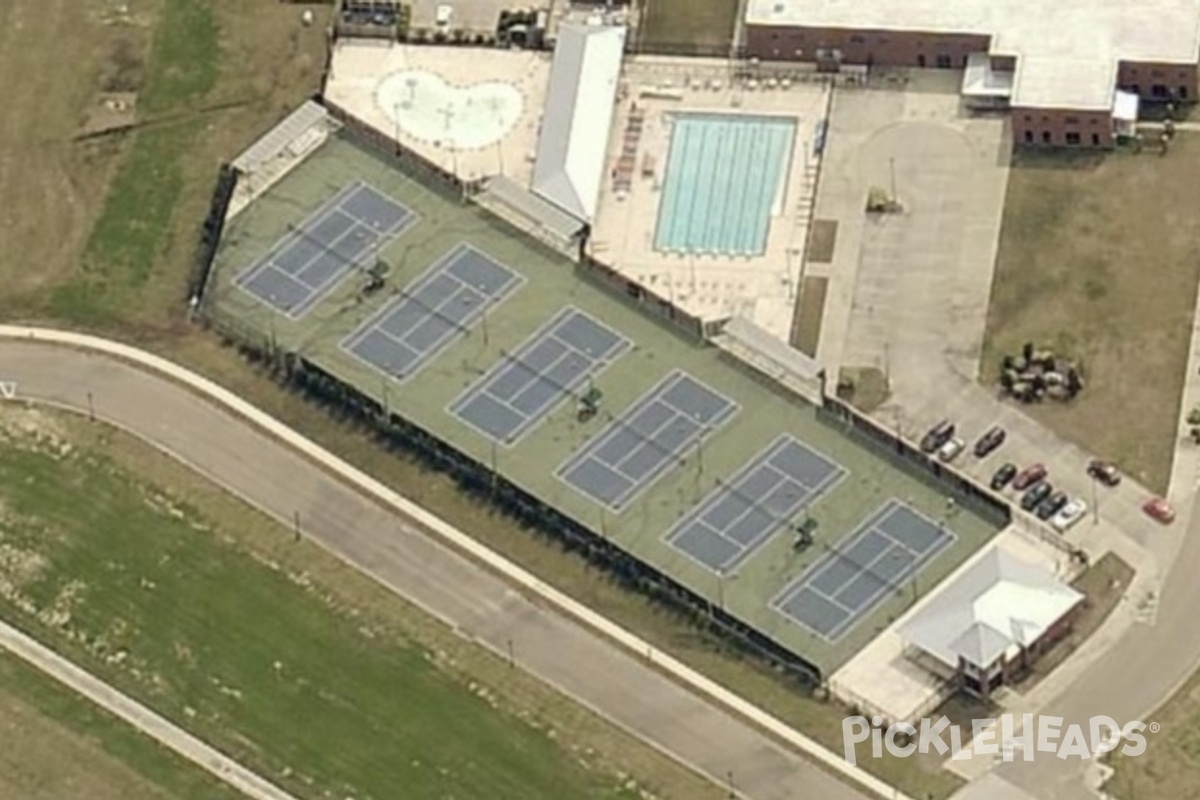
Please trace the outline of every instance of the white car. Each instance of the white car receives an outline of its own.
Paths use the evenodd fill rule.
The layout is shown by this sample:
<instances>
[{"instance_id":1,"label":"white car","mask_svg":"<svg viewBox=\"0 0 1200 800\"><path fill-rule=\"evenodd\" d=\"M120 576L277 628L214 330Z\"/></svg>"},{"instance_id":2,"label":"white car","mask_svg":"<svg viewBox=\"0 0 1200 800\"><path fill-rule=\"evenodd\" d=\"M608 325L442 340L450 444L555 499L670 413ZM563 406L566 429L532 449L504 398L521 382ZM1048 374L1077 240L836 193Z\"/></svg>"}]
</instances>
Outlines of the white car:
<instances>
[{"instance_id":1,"label":"white car","mask_svg":"<svg viewBox=\"0 0 1200 800\"><path fill-rule=\"evenodd\" d=\"M937 451L938 458L944 462L949 462L956 458L965 448L965 442L961 439L956 437L952 437L941 446Z\"/></svg>"},{"instance_id":2,"label":"white car","mask_svg":"<svg viewBox=\"0 0 1200 800\"><path fill-rule=\"evenodd\" d=\"M1064 533L1078 522L1088 512L1088 504L1079 498L1072 499L1057 512L1051 520L1051 526L1060 533Z\"/></svg>"}]
</instances>

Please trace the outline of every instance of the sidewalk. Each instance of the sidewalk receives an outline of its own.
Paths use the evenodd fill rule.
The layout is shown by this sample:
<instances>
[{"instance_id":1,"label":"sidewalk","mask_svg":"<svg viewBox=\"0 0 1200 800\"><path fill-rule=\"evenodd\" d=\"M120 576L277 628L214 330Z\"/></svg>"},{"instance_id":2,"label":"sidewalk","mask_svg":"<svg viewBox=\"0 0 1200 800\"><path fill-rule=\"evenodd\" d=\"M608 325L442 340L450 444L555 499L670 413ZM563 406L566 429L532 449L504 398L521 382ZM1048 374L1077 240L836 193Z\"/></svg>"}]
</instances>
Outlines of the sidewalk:
<instances>
[{"instance_id":1,"label":"sidewalk","mask_svg":"<svg viewBox=\"0 0 1200 800\"><path fill-rule=\"evenodd\" d=\"M139 730L147 736L254 800L293 800L297 799L147 708L6 623L0 622L0 647L23 660Z\"/></svg>"}]
</instances>

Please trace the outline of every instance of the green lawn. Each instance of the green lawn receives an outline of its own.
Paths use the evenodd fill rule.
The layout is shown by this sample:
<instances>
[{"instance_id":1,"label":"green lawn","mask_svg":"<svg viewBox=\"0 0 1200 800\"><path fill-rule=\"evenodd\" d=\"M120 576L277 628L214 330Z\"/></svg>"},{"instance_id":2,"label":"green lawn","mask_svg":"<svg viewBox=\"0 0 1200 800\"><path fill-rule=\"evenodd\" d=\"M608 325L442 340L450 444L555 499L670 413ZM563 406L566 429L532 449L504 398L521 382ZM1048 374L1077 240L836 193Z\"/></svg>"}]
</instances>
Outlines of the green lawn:
<instances>
[{"instance_id":1,"label":"green lawn","mask_svg":"<svg viewBox=\"0 0 1200 800\"><path fill-rule=\"evenodd\" d=\"M729 57L736 26L738 5L737 0L645 0L643 7L644 18L639 31L638 48L640 52L690 56Z\"/></svg>"},{"instance_id":2,"label":"green lawn","mask_svg":"<svg viewBox=\"0 0 1200 800\"><path fill-rule=\"evenodd\" d=\"M88 238L84 255L86 270L79 280L63 285L52 295L51 307L56 315L90 324L106 324L127 307L131 297L146 283L164 251L184 184L184 164L203 125L193 114L216 83L221 52L213 10L208 0L171 0L164 4L149 60L147 84L139 97L139 119L146 126L134 132L130 150L110 185L103 208Z\"/></svg>"},{"instance_id":3,"label":"green lawn","mask_svg":"<svg viewBox=\"0 0 1200 800\"><path fill-rule=\"evenodd\" d=\"M120 793L127 800L244 800L240 793L120 720L9 654L0 652L0 706L3 722L22 726L11 742L0 731L0 797L7 791L20 792L22 800L64 800L68 797L78 797L80 783L87 784L89 797L110 798ZM22 704L14 714L13 702Z\"/></svg>"},{"instance_id":4,"label":"green lawn","mask_svg":"<svg viewBox=\"0 0 1200 800\"><path fill-rule=\"evenodd\" d=\"M251 557L193 508L144 483L96 447L67 445L65 438L10 433L0 452L0 613L18 626L301 797L408 798L568 799L634 797L618 776L585 768L530 716L516 717L500 707L492 691L465 680L417 646L345 607L305 576Z\"/></svg>"}]
</instances>

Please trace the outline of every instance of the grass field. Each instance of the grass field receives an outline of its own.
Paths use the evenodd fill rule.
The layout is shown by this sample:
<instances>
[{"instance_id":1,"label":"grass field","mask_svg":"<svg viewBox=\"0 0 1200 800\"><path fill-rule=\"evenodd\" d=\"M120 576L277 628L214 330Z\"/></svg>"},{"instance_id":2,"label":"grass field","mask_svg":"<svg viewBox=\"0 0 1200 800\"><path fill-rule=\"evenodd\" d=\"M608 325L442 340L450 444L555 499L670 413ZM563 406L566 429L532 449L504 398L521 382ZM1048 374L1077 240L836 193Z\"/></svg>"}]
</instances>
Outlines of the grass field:
<instances>
[{"instance_id":1,"label":"grass field","mask_svg":"<svg viewBox=\"0 0 1200 800\"><path fill-rule=\"evenodd\" d=\"M0 269L6 288L0 308L9 317L60 320L152 339L178 325L172 312L185 292L183 283L221 159L229 159L294 104L317 89L324 56L323 25L302 26L297 5L233 0L11 0L0 5L0 74L23 76L6 84L6 113L0 124L0 202L8 210L0 224L5 240ZM132 132L84 141L74 140L82 120L104 92L116 89L136 91L139 127Z\"/></svg>"},{"instance_id":2,"label":"grass field","mask_svg":"<svg viewBox=\"0 0 1200 800\"><path fill-rule=\"evenodd\" d=\"M0 797L28 800L76 800L84 796L92 800L237 800L243 796L119 720L7 653L0 653Z\"/></svg>"},{"instance_id":3,"label":"grass field","mask_svg":"<svg viewBox=\"0 0 1200 800\"><path fill-rule=\"evenodd\" d=\"M1063 436L1121 464L1126 471L1156 490L1165 490L1173 451L1200 270L1200 229L1193 223L1200 210L1200 138L1182 133L1167 156L1115 153L1104 159L1086 155L1021 153L1015 157L1010 178L984 347L981 379L994 386L1002 354L1018 352L1026 340L1053 347L1082 361L1087 386L1070 406L1051 402L1027 408L1030 414Z\"/></svg>"},{"instance_id":4,"label":"grass field","mask_svg":"<svg viewBox=\"0 0 1200 800\"><path fill-rule=\"evenodd\" d=\"M243 522L254 513L230 503L209 516L198 502L186 506L162 482L144 483L134 465L155 463L154 455L82 420L10 411L0 447L0 608L10 621L301 797L392 798L398 785L416 797L599 799L636 798L633 780L617 772L612 732L595 739L574 715L559 718L551 706L519 702L501 684L522 681L503 663L476 664L469 679L454 652L424 646L394 624L396 601L360 602L331 590L310 569L253 546L236 520L216 520L237 509ZM643 781L666 797L715 797L719 792L659 756L654 777ZM292 543L286 531L268 524L264 534L276 543Z\"/></svg>"},{"instance_id":5,"label":"grass field","mask_svg":"<svg viewBox=\"0 0 1200 800\"><path fill-rule=\"evenodd\" d=\"M644 0L642 21L638 35L638 52L725 57L729 54L735 31L739 3L735 0Z\"/></svg>"}]
</instances>

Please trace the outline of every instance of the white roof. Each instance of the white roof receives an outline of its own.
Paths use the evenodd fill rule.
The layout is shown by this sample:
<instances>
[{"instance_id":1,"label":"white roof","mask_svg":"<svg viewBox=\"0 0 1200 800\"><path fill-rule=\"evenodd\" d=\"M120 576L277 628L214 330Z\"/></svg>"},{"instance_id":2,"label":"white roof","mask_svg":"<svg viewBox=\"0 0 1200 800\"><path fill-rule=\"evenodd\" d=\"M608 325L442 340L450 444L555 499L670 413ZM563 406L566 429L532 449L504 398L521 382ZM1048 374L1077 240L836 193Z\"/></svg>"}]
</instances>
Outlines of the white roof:
<instances>
[{"instance_id":1,"label":"white roof","mask_svg":"<svg viewBox=\"0 0 1200 800\"><path fill-rule=\"evenodd\" d=\"M969 55L962 83L962 95L970 97L997 97L1010 98L1013 90L1013 72L992 70L989 55L982 53L974 53Z\"/></svg>"},{"instance_id":2,"label":"white roof","mask_svg":"<svg viewBox=\"0 0 1200 800\"><path fill-rule=\"evenodd\" d=\"M1138 95L1118 90L1115 94L1113 108L1113 116L1115 119L1129 122L1136 122L1138 118L1138 114L1140 99Z\"/></svg>"},{"instance_id":3,"label":"white roof","mask_svg":"<svg viewBox=\"0 0 1200 800\"><path fill-rule=\"evenodd\" d=\"M957 668L960 656L977 667L986 668L1011 649L1032 644L1056 622L1084 599L1082 594L1061 582L1049 570L1025 561L998 547L993 548L932 597L925 606L897 631L903 640L918 647L952 668Z\"/></svg>"},{"instance_id":4,"label":"white roof","mask_svg":"<svg viewBox=\"0 0 1200 800\"><path fill-rule=\"evenodd\" d=\"M309 100L293 111L266 134L233 160L232 167L245 174L251 174L257 171L261 164L279 155L286 148L311 129L326 122L329 118L328 111L319 103Z\"/></svg>"},{"instance_id":5,"label":"white roof","mask_svg":"<svg viewBox=\"0 0 1200 800\"><path fill-rule=\"evenodd\" d=\"M626 32L624 27L565 24L559 28L535 159L532 186L534 192L585 222L594 218L604 171L608 138L612 123Z\"/></svg>"},{"instance_id":6,"label":"white roof","mask_svg":"<svg viewBox=\"0 0 1200 800\"><path fill-rule=\"evenodd\" d=\"M852 0L748 0L746 24L946 33L980 34L991 37L990 54L1014 56L1018 59L1012 106L1107 110L1111 109L1118 61L1196 65L1200 48L1200 0L1053 0Z\"/></svg>"}]
</instances>

